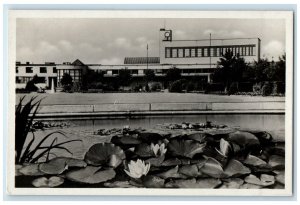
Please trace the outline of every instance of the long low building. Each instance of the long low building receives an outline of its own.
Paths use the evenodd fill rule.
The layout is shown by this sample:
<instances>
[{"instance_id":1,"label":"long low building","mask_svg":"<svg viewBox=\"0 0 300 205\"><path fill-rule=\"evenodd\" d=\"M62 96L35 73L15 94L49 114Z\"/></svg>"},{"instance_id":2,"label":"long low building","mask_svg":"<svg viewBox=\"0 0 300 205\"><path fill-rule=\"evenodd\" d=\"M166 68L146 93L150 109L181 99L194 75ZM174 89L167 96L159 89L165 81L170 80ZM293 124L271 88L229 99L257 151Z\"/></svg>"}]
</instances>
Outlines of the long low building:
<instances>
[{"instance_id":1,"label":"long low building","mask_svg":"<svg viewBox=\"0 0 300 205\"><path fill-rule=\"evenodd\" d=\"M53 81L55 87L60 86L61 79L64 73L70 74L74 82L81 82L83 74L89 69L103 72L105 77L116 77L121 69L128 69L134 78L143 77L146 69L151 69L155 71L155 75L163 77L166 73L168 69L175 67L181 70L181 74L186 77L193 76L197 76L210 83L210 76L214 71L220 58L228 50L232 51L234 55L239 55L245 59L245 61L251 63L260 59L260 45L261 43L259 38L241 38L219 39L181 40L174 40L172 34L172 30L160 29L159 50L159 57L124 57L124 64L118 65L86 64L77 59L73 63L67 62L61 64L57 64L53 62L46 62L43 64L36 64L28 62L24 63L16 62L16 80L17 88L24 88L27 82L32 79L35 74L40 78L42 83L40 85L46 88L50 88Z\"/></svg>"}]
</instances>

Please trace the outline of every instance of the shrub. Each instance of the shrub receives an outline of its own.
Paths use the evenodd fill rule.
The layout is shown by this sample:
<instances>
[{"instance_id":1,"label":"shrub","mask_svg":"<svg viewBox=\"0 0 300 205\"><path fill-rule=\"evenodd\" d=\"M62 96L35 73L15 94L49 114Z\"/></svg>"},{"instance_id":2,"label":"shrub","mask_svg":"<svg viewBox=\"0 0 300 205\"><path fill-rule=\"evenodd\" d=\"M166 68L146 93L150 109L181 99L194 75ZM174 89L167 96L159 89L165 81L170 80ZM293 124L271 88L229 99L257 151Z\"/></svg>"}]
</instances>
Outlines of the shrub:
<instances>
[{"instance_id":1,"label":"shrub","mask_svg":"<svg viewBox=\"0 0 300 205\"><path fill-rule=\"evenodd\" d=\"M195 83L191 82L189 82L188 84L187 82L186 89L187 93L188 92L196 90L196 86Z\"/></svg>"},{"instance_id":2,"label":"shrub","mask_svg":"<svg viewBox=\"0 0 300 205\"><path fill-rule=\"evenodd\" d=\"M223 92L225 88L223 84L219 83L210 83L208 84L207 85L205 91L205 93L218 92Z\"/></svg>"},{"instance_id":3,"label":"shrub","mask_svg":"<svg viewBox=\"0 0 300 205\"><path fill-rule=\"evenodd\" d=\"M156 82L155 82L151 84L150 89L152 91L158 91L162 89L162 87L160 83Z\"/></svg>"},{"instance_id":4,"label":"shrub","mask_svg":"<svg viewBox=\"0 0 300 205\"><path fill-rule=\"evenodd\" d=\"M150 91L149 85L147 83L145 86L145 91L148 92Z\"/></svg>"},{"instance_id":5,"label":"shrub","mask_svg":"<svg viewBox=\"0 0 300 205\"><path fill-rule=\"evenodd\" d=\"M262 88L262 95L264 96L268 96L272 94L273 88L272 84L269 82L265 82Z\"/></svg>"},{"instance_id":6,"label":"shrub","mask_svg":"<svg viewBox=\"0 0 300 205\"><path fill-rule=\"evenodd\" d=\"M29 80L31 81L27 82L25 89L26 91L30 92L34 92L38 91L38 87L35 85L33 80Z\"/></svg>"},{"instance_id":7,"label":"shrub","mask_svg":"<svg viewBox=\"0 0 300 205\"><path fill-rule=\"evenodd\" d=\"M233 82L233 84L232 82L229 88L228 93L229 95L234 94L236 94L238 91L238 83L237 82Z\"/></svg>"},{"instance_id":8,"label":"shrub","mask_svg":"<svg viewBox=\"0 0 300 205\"><path fill-rule=\"evenodd\" d=\"M77 82L75 82L74 84L73 82L72 90L71 88L72 92L80 92L82 90L82 86L81 83Z\"/></svg>"},{"instance_id":9,"label":"shrub","mask_svg":"<svg viewBox=\"0 0 300 205\"><path fill-rule=\"evenodd\" d=\"M183 88L185 87L186 81L187 80L181 79L179 80L177 80L171 83L169 88L169 92L182 92Z\"/></svg>"}]
</instances>

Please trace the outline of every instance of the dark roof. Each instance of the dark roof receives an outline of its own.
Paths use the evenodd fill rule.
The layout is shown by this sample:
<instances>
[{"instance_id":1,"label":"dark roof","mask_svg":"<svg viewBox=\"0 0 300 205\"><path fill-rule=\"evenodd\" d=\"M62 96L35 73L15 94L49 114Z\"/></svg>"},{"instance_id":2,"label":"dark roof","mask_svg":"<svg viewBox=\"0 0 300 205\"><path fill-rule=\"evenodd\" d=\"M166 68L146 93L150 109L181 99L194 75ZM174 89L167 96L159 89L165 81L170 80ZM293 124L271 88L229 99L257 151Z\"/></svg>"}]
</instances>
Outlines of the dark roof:
<instances>
[{"instance_id":1,"label":"dark roof","mask_svg":"<svg viewBox=\"0 0 300 205\"><path fill-rule=\"evenodd\" d=\"M72 65L79 66L83 66L86 64L82 63L79 59L76 59L72 64Z\"/></svg>"},{"instance_id":2,"label":"dark roof","mask_svg":"<svg viewBox=\"0 0 300 205\"><path fill-rule=\"evenodd\" d=\"M124 64L147 64L147 57L126 57L124 60ZM158 57L148 57L148 64L159 64L160 62L160 58Z\"/></svg>"}]
</instances>

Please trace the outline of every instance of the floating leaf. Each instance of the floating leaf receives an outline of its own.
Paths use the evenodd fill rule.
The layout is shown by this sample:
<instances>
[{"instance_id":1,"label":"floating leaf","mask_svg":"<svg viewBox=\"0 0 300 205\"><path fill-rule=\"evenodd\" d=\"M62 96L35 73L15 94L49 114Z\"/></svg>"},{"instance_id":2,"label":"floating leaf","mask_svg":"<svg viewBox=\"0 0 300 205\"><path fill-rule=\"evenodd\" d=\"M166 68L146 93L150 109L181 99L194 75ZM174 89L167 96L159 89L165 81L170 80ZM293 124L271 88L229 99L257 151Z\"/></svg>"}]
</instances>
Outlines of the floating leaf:
<instances>
[{"instance_id":1,"label":"floating leaf","mask_svg":"<svg viewBox=\"0 0 300 205\"><path fill-rule=\"evenodd\" d=\"M40 164L39 167L40 171L41 171L47 174L55 175L57 174L61 174L70 167L83 167L87 166L87 163L82 160L64 157L60 157L50 160L49 162Z\"/></svg>"},{"instance_id":2,"label":"floating leaf","mask_svg":"<svg viewBox=\"0 0 300 205\"><path fill-rule=\"evenodd\" d=\"M222 183L219 179L208 178L204 179L200 179L196 180L195 178L191 179L187 179L187 180L180 179L168 182L165 186L165 187L170 188L195 188L212 189L216 187Z\"/></svg>"},{"instance_id":3,"label":"floating leaf","mask_svg":"<svg viewBox=\"0 0 300 205\"><path fill-rule=\"evenodd\" d=\"M233 133L230 133L227 140L231 142L233 142L241 146L246 147L260 145L260 143L256 136L248 132L237 131Z\"/></svg>"},{"instance_id":4,"label":"floating leaf","mask_svg":"<svg viewBox=\"0 0 300 205\"><path fill-rule=\"evenodd\" d=\"M87 166L85 168L73 171L68 172L66 175L67 179L68 179L75 182L90 184L95 184L107 181L114 178L116 174L114 170L113 169L101 170L101 168L99 167Z\"/></svg>"},{"instance_id":5,"label":"floating leaf","mask_svg":"<svg viewBox=\"0 0 300 205\"><path fill-rule=\"evenodd\" d=\"M249 154L245 160L242 162L245 164L253 166L259 166L266 165L267 163L261 159L257 157L250 154Z\"/></svg>"},{"instance_id":6,"label":"floating leaf","mask_svg":"<svg viewBox=\"0 0 300 205\"><path fill-rule=\"evenodd\" d=\"M159 167L161 165L165 158L165 156L163 155L158 157L152 158L145 160L146 163L150 163L152 165L150 166Z\"/></svg>"},{"instance_id":7,"label":"floating leaf","mask_svg":"<svg viewBox=\"0 0 300 205\"><path fill-rule=\"evenodd\" d=\"M138 187L134 186L127 181L116 181L114 182L105 182L104 185L105 187L114 188L136 188Z\"/></svg>"},{"instance_id":8,"label":"floating leaf","mask_svg":"<svg viewBox=\"0 0 300 205\"><path fill-rule=\"evenodd\" d=\"M276 181L279 182L279 183L284 185L285 183L285 172L284 171L280 171L275 177Z\"/></svg>"},{"instance_id":9,"label":"floating leaf","mask_svg":"<svg viewBox=\"0 0 300 205\"><path fill-rule=\"evenodd\" d=\"M186 137L188 139L194 140L199 142L201 143L205 142L206 134L202 132L194 132L196 133L187 134Z\"/></svg>"},{"instance_id":10,"label":"floating leaf","mask_svg":"<svg viewBox=\"0 0 300 205\"><path fill-rule=\"evenodd\" d=\"M240 162L234 159L232 159L232 161L231 159L224 170L225 175L227 175L229 177L235 176L239 176L251 173L250 169L246 167Z\"/></svg>"},{"instance_id":11,"label":"floating leaf","mask_svg":"<svg viewBox=\"0 0 300 205\"><path fill-rule=\"evenodd\" d=\"M204 165L200 170L202 172L209 176L216 178L221 178L223 175L223 169L221 165L218 161L213 158L209 157L206 161Z\"/></svg>"},{"instance_id":12,"label":"floating leaf","mask_svg":"<svg viewBox=\"0 0 300 205\"><path fill-rule=\"evenodd\" d=\"M269 186L274 184L275 183L275 179L274 176L263 174L261 175L260 179L257 177L251 174L244 179L246 183L253 184L261 186Z\"/></svg>"},{"instance_id":13,"label":"floating leaf","mask_svg":"<svg viewBox=\"0 0 300 205\"><path fill-rule=\"evenodd\" d=\"M186 178L186 176L179 173L178 172L178 168L179 170L178 166L175 167L170 169L164 172L160 173L155 176L157 176L164 179L173 178Z\"/></svg>"},{"instance_id":14,"label":"floating leaf","mask_svg":"<svg viewBox=\"0 0 300 205\"><path fill-rule=\"evenodd\" d=\"M44 187L42 188L56 187L64 183L64 179L60 177L54 176L48 179L45 177L38 178L32 181L32 185L36 187Z\"/></svg>"},{"instance_id":15,"label":"floating leaf","mask_svg":"<svg viewBox=\"0 0 300 205\"><path fill-rule=\"evenodd\" d=\"M248 132L256 136L259 140L261 144L266 145L270 144L273 140L273 138L271 134L267 132L258 130L244 130L242 131Z\"/></svg>"},{"instance_id":16,"label":"floating leaf","mask_svg":"<svg viewBox=\"0 0 300 205\"><path fill-rule=\"evenodd\" d=\"M136 154L141 157L150 157L154 156L154 154L152 150L150 145L146 143L142 143L138 145L135 150L135 154Z\"/></svg>"},{"instance_id":17,"label":"floating leaf","mask_svg":"<svg viewBox=\"0 0 300 205\"><path fill-rule=\"evenodd\" d=\"M121 147L125 147L129 148L129 147L137 145L141 143L142 142L138 139L134 137L125 135L117 135L112 137L111 142L112 143Z\"/></svg>"},{"instance_id":18,"label":"floating leaf","mask_svg":"<svg viewBox=\"0 0 300 205\"><path fill-rule=\"evenodd\" d=\"M177 158L170 158L172 159L168 159L164 161L161 165L162 166L172 166L181 165L181 160Z\"/></svg>"},{"instance_id":19,"label":"floating leaf","mask_svg":"<svg viewBox=\"0 0 300 205\"><path fill-rule=\"evenodd\" d=\"M273 155L271 156L270 156L268 164L273 168L276 169L284 169L285 165L285 158L277 155Z\"/></svg>"},{"instance_id":20,"label":"floating leaf","mask_svg":"<svg viewBox=\"0 0 300 205\"><path fill-rule=\"evenodd\" d=\"M94 144L87 152L84 158L87 163L94 166L105 165L107 165L111 167L116 167L120 165L122 161L126 157L124 152L121 148L110 143L101 143L97 144Z\"/></svg>"},{"instance_id":21,"label":"floating leaf","mask_svg":"<svg viewBox=\"0 0 300 205\"><path fill-rule=\"evenodd\" d=\"M198 166L195 164L193 165L185 165L179 168L179 173L183 174L189 177L197 177L201 175L202 173L202 172L198 170Z\"/></svg>"},{"instance_id":22,"label":"floating leaf","mask_svg":"<svg viewBox=\"0 0 300 205\"><path fill-rule=\"evenodd\" d=\"M245 183L239 187L241 188L239 189L261 189L262 187L262 186L254 184L249 183Z\"/></svg>"},{"instance_id":23,"label":"floating leaf","mask_svg":"<svg viewBox=\"0 0 300 205\"><path fill-rule=\"evenodd\" d=\"M45 175L44 173L40 171L38 167L39 167L39 164L28 164L30 165L25 165L21 168L18 171L22 174L28 176L40 176Z\"/></svg>"},{"instance_id":24,"label":"floating leaf","mask_svg":"<svg viewBox=\"0 0 300 205\"><path fill-rule=\"evenodd\" d=\"M230 178L228 179L223 179L223 185L219 188L222 189L239 189L244 182L245 181L239 178Z\"/></svg>"},{"instance_id":25,"label":"floating leaf","mask_svg":"<svg viewBox=\"0 0 300 205\"><path fill-rule=\"evenodd\" d=\"M223 128L219 129L209 129L205 130L205 133L211 135L211 136L222 135L227 135L231 133L235 132L235 130L230 128L226 128L222 129Z\"/></svg>"},{"instance_id":26,"label":"floating leaf","mask_svg":"<svg viewBox=\"0 0 300 205\"><path fill-rule=\"evenodd\" d=\"M156 141L161 140L165 138L167 136L163 135L163 132L151 130L148 130L146 131L141 132L138 134L139 138L140 139L145 142L149 143L158 142Z\"/></svg>"},{"instance_id":27,"label":"floating leaf","mask_svg":"<svg viewBox=\"0 0 300 205\"><path fill-rule=\"evenodd\" d=\"M164 186L165 180L159 177L150 175L149 176L145 176L142 181L143 181L143 185L147 188L163 188Z\"/></svg>"},{"instance_id":28,"label":"floating leaf","mask_svg":"<svg viewBox=\"0 0 300 205\"><path fill-rule=\"evenodd\" d=\"M168 145L168 153L169 153L173 156L178 156L192 158L195 154L202 153L206 145L206 143L201 143L191 140L181 140L173 139L175 140L171 140Z\"/></svg>"}]
</instances>

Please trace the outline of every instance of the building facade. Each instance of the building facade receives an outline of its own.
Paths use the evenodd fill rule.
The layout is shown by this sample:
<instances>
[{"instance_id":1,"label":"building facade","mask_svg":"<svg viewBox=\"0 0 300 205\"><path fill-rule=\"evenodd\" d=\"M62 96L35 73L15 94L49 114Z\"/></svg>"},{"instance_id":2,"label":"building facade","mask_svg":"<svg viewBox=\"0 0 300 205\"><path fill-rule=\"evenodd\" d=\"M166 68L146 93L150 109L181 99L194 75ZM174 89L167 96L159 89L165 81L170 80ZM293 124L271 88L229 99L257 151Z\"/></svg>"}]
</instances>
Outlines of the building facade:
<instances>
[{"instance_id":1,"label":"building facade","mask_svg":"<svg viewBox=\"0 0 300 205\"><path fill-rule=\"evenodd\" d=\"M159 57L126 57L123 64L119 65L85 64L77 59L72 63L68 63L57 64L49 62L44 64L33 64L29 63L23 64L19 62L16 63L16 79L17 87L24 87L28 81L32 79L35 74L45 80L43 86L51 88L52 79L54 79L54 86L60 86L60 82L63 75L66 73L70 74L74 82L81 82L83 74L89 69L103 72L105 77L109 78L117 76L121 69L128 69L134 78L139 78L144 76L144 72L146 69L150 69L154 70L156 76L162 77L166 74L167 70L173 67L179 68L183 77L191 77L196 76L204 79L205 81L210 82L210 76L214 71L221 56L228 50L232 51L234 55L238 55L245 59L246 62L251 63L260 59L260 38L243 38L217 39L181 40L173 40L172 30L160 29L159 34Z\"/></svg>"}]
</instances>

